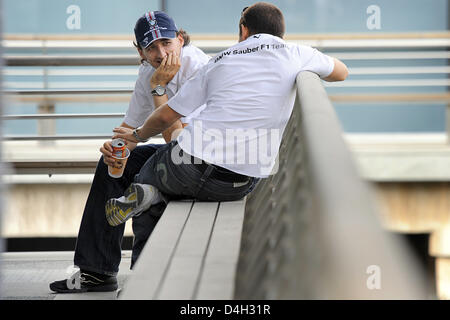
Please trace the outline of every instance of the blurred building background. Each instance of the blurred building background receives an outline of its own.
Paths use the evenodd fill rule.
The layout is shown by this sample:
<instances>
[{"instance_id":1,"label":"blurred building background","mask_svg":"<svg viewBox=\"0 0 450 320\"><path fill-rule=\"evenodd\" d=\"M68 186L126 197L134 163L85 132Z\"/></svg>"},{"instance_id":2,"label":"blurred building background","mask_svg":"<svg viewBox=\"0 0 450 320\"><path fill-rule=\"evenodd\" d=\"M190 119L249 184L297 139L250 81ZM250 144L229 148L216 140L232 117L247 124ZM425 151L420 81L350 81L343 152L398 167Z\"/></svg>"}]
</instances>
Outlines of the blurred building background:
<instances>
[{"instance_id":1,"label":"blurred building background","mask_svg":"<svg viewBox=\"0 0 450 320\"><path fill-rule=\"evenodd\" d=\"M3 159L10 170L2 179L7 185L7 200L1 226L6 250L72 250L92 177L91 170L55 170L49 175L49 170L36 166L27 169L25 163L95 161L100 157L99 147L121 121L137 76L138 56L132 44L135 21L146 11L163 9L176 20L177 25L190 33L193 43L212 56L237 41L238 23L242 9L252 3L247 1L167 0L94 1L80 0L33 0L25 1L3 0L3 49L6 65L3 69L3 85L6 95L3 105ZM409 240L432 278L437 280L439 297L450 298L449 222L450 206L450 155L449 32L449 0L394 0L282 0L273 2L283 11L286 21L286 40L310 45L345 62L351 71L345 83L325 84L362 177L372 183L382 211L382 218L386 229ZM27 59L47 57L57 59L73 56L100 56L111 60L111 55L136 57L136 64L120 65L49 66L26 63ZM37 119L33 115L46 114L67 115L116 113L116 117L68 117ZM79 92L58 95L46 93L41 90L74 90ZM131 227L127 226L125 248L131 244ZM104 94L82 94L90 90L105 90ZM79 135L89 135L93 139L79 139Z\"/></svg>"}]
</instances>

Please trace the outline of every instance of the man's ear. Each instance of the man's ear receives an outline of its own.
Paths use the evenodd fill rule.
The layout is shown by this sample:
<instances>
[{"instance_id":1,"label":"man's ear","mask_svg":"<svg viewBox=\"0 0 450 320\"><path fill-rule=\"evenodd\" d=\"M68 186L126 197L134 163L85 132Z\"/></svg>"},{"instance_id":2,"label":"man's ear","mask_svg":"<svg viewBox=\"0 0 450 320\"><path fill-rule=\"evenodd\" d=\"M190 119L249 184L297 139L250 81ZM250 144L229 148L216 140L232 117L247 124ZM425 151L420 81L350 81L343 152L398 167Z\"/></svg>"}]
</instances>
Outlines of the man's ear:
<instances>
[{"instance_id":1,"label":"man's ear","mask_svg":"<svg viewBox=\"0 0 450 320\"><path fill-rule=\"evenodd\" d=\"M147 60L143 53L143 51L140 47L136 47L137 50L141 58L141 59L146 60Z\"/></svg>"},{"instance_id":2,"label":"man's ear","mask_svg":"<svg viewBox=\"0 0 450 320\"><path fill-rule=\"evenodd\" d=\"M249 31L247 27L242 24L240 25L241 31L241 41L246 40L249 36Z\"/></svg>"},{"instance_id":3,"label":"man's ear","mask_svg":"<svg viewBox=\"0 0 450 320\"><path fill-rule=\"evenodd\" d=\"M180 34L179 33L177 37L180 42L181 46L182 48L184 44L184 39L182 35Z\"/></svg>"}]
</instances>

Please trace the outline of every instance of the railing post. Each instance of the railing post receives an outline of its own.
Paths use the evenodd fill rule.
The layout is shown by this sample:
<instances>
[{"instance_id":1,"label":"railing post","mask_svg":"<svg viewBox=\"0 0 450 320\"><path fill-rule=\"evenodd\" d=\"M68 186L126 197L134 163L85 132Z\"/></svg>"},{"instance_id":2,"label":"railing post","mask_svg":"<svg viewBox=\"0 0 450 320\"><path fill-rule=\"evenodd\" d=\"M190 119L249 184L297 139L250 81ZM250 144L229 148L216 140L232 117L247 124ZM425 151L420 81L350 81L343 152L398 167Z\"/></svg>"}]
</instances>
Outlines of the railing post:
<instances>
[{"instance_id":1,"label":"railing post","mask_svg":"<svg viewBox=\"0 0 450 320\"><path fill-rule=\"evenodd\" d=\"M37 126L37 133L39 136L52 135L56 134L55 119L39 119ZM38 114L55 114L55 107L54 103L44 100L44 102L38 105ZM49 90L48 83L48 70L45 65L43 68L44 73L43 74L43 90ZM39 144L47 146L55 145L55 141L50 140L48 141L39 141ZM45 56L47 55L47 51L46 40L42 49L42 55Z\"/></svg>"},{"instance_id":2,"label":"railing post","mask_svg":"<svg viewBox=\"0 0 450 320\"><path fill-rule=\"evenodd\" d=\"M39 119L38 121L37 128L37 132L39 136L51 135L55 135L56 133L56 129L55 120L53 119ZM54 114L55 112L55 107L54 103L49 102L45 103L45 102L38 106L38 113L41 114ZM53 145L55 141L49 140L51 141L39 141L40 144L45 145Z\"/></svg>"}]
</instances>

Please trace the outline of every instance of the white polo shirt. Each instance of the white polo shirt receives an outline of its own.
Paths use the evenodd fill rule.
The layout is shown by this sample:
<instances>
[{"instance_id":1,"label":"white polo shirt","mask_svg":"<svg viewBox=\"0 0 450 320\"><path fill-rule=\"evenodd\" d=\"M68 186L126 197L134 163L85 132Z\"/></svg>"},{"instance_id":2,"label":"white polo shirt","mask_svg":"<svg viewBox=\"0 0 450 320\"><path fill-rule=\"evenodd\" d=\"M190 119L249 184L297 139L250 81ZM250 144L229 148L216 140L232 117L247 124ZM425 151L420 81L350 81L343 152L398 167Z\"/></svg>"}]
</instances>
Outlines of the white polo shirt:
<instances>
[{"instance_id":1,"label":"white polo shirt","mask_svg":"<svg viewBox=\"0 0 450 320\"><path fill-rule=\"evenodd\" d=\"M125 117L123 121L131 127L138 127L142 125L147 118L155 109L153 98L150 86L150 80L155 70L148 62L145 61L140 65L138 77ZM181 65L180 69L174 77L168 84L166 88L168 97L169 99L175 95L176 93L186 81L192 77L209 61L210 57L202 51L194 46L190 45L181 48ZM190 117L189 116L181 119L182 122L187 123ZM196 112L197 113L201 111L200 107Z\"/></svg>"},{"instance_id":2,"label":"white polo shirt","mask_svg":"<svg viewBox=\"0 0 450 320\"><path fill-rule=\"evenodd\" d=\"M288 44L280 38L266 34L256 34L213 57L192 79L188 81L168 103L171 108L184 116L190 114L206 102L206 107L192 118L189 124L178 137L179 145L184 151L206 161L244 175L263 178L276 172L278 152L284 130L292 112L295 98L295 83L297 74L301 71L308 70L316 73L321 77L327 77L334 69L334 62L332 58L308 46Z\"/></svg>"}]
</instances>

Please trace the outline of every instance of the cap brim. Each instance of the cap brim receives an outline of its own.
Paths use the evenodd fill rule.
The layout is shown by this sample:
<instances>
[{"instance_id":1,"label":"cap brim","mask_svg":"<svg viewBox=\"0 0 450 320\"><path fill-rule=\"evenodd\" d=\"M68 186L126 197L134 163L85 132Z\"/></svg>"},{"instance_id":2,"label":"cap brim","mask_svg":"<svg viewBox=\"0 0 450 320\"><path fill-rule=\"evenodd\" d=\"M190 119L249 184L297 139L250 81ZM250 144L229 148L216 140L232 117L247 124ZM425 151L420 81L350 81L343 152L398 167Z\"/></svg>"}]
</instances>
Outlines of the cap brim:
<instances>
[{"instance_id":1,"label":"cap brim","mask_svg":"<svg viewBox=\"0 0 450 320\"><path fill-rule=\"evenodd\" d=\"M154 42L158 40L165 39L172 39L176 38L176 32L174 31L162 31L161 29L161 37L155 38L149 42L145 44L143 43L145 42L140 42L140 44L142 48L146 48L152 44Z\"/></svg>"}]
</instances>

